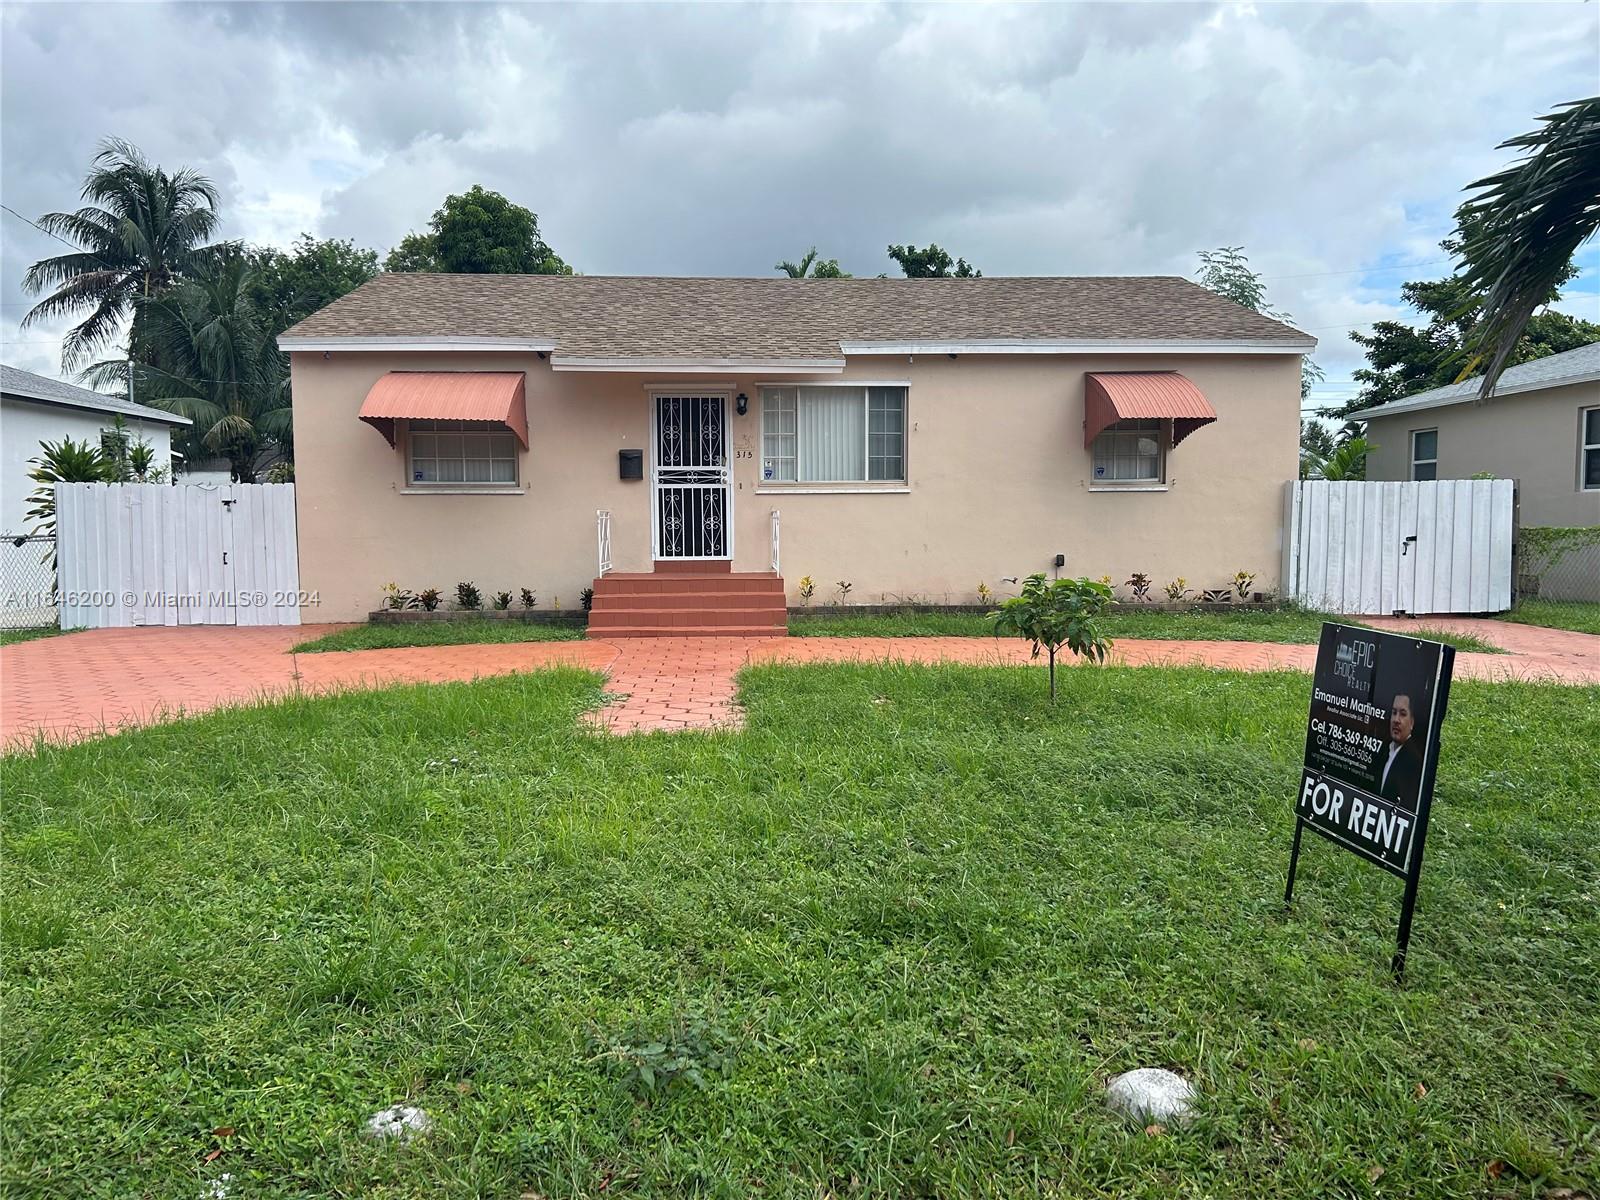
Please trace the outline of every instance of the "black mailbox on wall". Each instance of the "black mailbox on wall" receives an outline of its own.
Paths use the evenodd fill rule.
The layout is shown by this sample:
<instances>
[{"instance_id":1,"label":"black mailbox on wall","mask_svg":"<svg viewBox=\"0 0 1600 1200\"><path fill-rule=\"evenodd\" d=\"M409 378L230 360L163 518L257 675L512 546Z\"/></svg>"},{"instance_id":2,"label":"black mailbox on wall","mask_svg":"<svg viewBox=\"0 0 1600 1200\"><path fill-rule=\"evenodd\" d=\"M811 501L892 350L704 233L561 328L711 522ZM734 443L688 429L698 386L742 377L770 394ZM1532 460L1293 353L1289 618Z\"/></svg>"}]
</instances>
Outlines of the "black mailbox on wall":
<instances>
[{"instance_id":1,"label":"black mailbox on wall","mask_svg":"<svg viewBox=\"0 0 1600 1200\"><path fill-rule=\"evenodd\" d=\"M621 449L619 453L619 477L623 480L643 480L643 449Z\"/></svg>"}]
</instances>

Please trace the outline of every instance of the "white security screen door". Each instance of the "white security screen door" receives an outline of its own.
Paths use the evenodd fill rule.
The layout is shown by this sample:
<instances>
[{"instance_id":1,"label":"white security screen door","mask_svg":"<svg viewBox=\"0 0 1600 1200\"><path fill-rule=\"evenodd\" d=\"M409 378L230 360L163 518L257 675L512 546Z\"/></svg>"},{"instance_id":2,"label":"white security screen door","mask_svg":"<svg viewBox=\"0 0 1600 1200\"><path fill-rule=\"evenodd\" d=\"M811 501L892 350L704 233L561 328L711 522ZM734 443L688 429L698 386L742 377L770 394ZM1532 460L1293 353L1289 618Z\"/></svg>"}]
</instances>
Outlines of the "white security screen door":
<instances>
[{"instance_id":1,"label":"white security screen door","mask_svg":"<svg viewBox=\"0 0 1600 1200\"><path fill-rule=\"evenodd\" d=\"M653 546L655 558L722 559L732 558L730 473L726 412L727 398L723 395L654 395Z\"/></svg>"}]
</instances>

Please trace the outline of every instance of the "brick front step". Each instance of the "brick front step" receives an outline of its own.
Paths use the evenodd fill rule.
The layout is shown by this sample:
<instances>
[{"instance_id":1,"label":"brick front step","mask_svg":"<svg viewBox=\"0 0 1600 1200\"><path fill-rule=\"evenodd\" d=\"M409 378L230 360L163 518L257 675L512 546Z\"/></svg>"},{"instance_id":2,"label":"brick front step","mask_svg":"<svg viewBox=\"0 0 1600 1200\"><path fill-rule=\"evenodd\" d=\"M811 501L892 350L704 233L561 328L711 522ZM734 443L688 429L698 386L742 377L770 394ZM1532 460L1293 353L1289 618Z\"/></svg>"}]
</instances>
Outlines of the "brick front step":
<instances>
[{"instance_id":1,"label":"brick front step","mask_svg":"<svg viewBox=\"0 0 1600 1200\"><path fill-rule=\"evenodd\" d=\"M613 573L596 579L588 629L594 637L701 636L784 636L787 618L784 582L777 574L685 570L680 564L670 569L647 573Z\"/></svg>"},{"instance_id":2,"label":"brick front step","mask_svg":"<svg viewBox=\"0 0 1600 1200\"><path fill-rule=\"evenodd\" d=\"M768 573L702 574L682 572L662 573L612 573L594 580L595 597L627 593L654 594L668 592L698 594L710 593L723 594L731 592L760 592L782 597L784 590L783 578Z\"/></svg>"}]
</instances>

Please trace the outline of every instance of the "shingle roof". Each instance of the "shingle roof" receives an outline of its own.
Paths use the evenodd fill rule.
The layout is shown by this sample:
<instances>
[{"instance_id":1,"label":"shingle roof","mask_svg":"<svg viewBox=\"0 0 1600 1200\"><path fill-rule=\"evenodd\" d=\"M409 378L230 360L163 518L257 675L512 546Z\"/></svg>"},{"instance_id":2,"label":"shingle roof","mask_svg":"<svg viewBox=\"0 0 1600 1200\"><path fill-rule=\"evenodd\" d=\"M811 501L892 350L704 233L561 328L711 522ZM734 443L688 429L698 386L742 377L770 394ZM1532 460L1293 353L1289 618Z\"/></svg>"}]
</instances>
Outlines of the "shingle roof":
<instances>
[{"instance_id":1,"label":"shingle roof","mask_svg":"<svg viewBox=\"0 0 1600 1200\"><path fill-rule=\"evenodd\" d=\"M1091 277L849 280L501 275L383 274L289 329L284 339L369 338L491 338L548 339L565 358L838 359L841 343L870 342L1030 340L1258 342L1291 350L1313 345L1309 336L1177 277Z\"/></svg>"},{"instance_id":2,"label":"shingle roof","mask_svg":"<svg viewBox=\"0 0 1600 1200\"><path fill-rule=\"evenodd\" d=\"M1600 380L1600 341L1564 352L1543 357L1506 369L1497 382L1494 395L1501 396L1529 392L1557 386ZM1474 401L1478 396L1482 380L1476 378L1419 393L1359 412L1358 419L1362 420Z\"/></svg>"},{"instance_id":3,"label":"shingle roof","mask_svg":"<svg viewBox=\"0 0 1600 1200\"><path fill-rule=\"evenodd\" d=\"M190 420L175 413L142 405L12 367L0 363L0 393L18 398L117 414L176 425L190 425Z\"/></svg>"}]
</instances>

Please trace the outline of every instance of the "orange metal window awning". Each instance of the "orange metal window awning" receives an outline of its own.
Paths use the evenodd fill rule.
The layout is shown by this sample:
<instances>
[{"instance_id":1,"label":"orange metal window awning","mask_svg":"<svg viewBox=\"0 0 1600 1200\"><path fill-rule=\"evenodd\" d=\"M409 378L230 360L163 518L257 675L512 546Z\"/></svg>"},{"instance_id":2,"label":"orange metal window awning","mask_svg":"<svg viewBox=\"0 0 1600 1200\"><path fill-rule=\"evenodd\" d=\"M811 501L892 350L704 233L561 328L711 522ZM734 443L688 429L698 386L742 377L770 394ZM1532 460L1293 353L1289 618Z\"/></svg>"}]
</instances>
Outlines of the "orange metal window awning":
<instances>
[{"instance_id":1,"label":"orange metal window awning","mask_svg":"<svg viewBox=\"0 0 1600 1200\"><path fill-rule=\"evenodd\" d=\"M1085 447L1090 447L1101 432L1118 421L1133 420L1171 420L1173 446L1198 428L1217 419L1215 410L1197 386L1178 372L1114 372L1110 373L1089 373L1086 377L1085 400Z\"/></svg>"},{"instance_id":2,"label":"orange metal window awning","mask_svg":"<svg viewBox=\"0 0 1600 1200\"><path fill-rule=\"evenodd\" d=\"M525 399L525 375L521 372L396 372L385 374L371 388L360 409L359 418L377 428L393 447L396 419L489 422L510 428L525 449L529 444Z\"/></svg>"}]
</instances>

